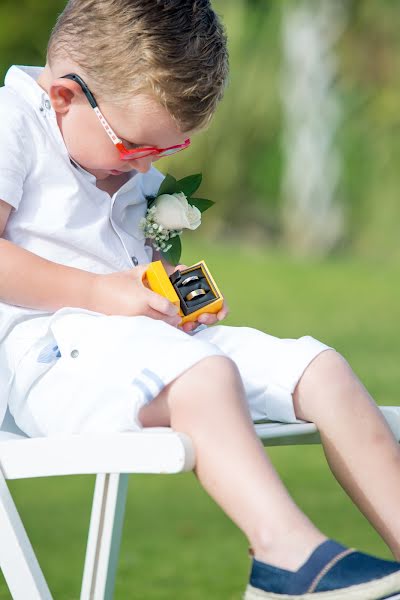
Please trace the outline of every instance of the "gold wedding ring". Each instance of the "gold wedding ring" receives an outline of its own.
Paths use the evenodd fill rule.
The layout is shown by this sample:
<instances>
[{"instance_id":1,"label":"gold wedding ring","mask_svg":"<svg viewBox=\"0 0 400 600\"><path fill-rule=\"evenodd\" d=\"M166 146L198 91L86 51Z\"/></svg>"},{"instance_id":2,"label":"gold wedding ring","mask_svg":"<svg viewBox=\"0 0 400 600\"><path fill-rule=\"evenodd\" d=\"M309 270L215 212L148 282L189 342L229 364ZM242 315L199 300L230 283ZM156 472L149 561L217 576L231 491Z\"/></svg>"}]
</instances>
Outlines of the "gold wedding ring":
<instances>
[{"instance_id":1,"label":"gold wedding ring","mask_svg":"<svg viewBox=\"0 0 400 600\"><path fill-rule=\"evenodd\" d=\"M190 282L192 281L199 280L199 277L195 275L188 277L182 281L181 285L185 286L186 285Z\"/></svg>"},{"instance_id":2,"label":"gold wedding ring","mask_svg":"<svg viewBox=\"0 0 400 600\"><path fill-rule=\"evenodd\" d=\"M186 300L190 301L191 300L198 296L207 294L206 293L206 291L202 289L196 289L192 291L186 296Z\"/></svg>"}]
</instances>

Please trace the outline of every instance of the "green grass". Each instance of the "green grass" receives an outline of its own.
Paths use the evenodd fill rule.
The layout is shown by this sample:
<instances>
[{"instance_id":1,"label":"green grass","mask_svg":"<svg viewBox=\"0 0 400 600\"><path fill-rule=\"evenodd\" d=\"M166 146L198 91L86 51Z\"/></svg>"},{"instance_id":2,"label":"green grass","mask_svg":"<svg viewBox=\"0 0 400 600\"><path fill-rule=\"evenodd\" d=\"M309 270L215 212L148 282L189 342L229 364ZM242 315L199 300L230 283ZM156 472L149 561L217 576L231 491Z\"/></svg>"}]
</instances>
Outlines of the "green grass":
<instances>
[{"instance_id":1,"label":"green grass","mask_svg":"<svg viewBox=\"0 0 400 600\"><path fill-rule=\"evenodd\" d=\"M400 289L399 265L369 264L342 259L323 263L297 262L276 254L265 255L236 246L191 245L182 257L188 265L204 257L228 301L231 311L226 323L232 325L250 325L281 337L294 337L310 334L333 346L345 356L380 404L400 404L398 391L400 354L398 301ZM114 599L179 600L240 600L248 573L247 544L243 536L201 489L194 476L190 473L171 476L131 476L126 517ZM58 600L78 600L94 477L73 477L9 482L54 597ZM272 448L268 452L285 483L300 506L324 532L343 542L386 557L390 555L383 543L346 496L329 471L321 447ZM0 580L0 600L10 598L5 582Z\"/></svg>"}]
</instances>

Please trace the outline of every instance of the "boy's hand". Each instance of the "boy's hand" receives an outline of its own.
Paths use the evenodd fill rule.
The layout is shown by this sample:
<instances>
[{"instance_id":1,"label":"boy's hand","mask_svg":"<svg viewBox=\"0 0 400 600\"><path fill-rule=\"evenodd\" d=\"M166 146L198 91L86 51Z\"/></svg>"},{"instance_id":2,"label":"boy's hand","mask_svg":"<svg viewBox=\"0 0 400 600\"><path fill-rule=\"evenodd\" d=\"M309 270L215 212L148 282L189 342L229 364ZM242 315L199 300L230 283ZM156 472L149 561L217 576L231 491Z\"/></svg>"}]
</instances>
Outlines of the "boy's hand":
<instances>
[{"instance_id":1,"label":"boy's hand","mask_svg":"<svg viewBox=\"0 0 400 600\"><path fill-rule=\"evenodd\" d=\"M165 321L176 328L181 320L177 307L166 298L154 292L148 288L143 280L147 265L141 265L125 271L95 275L90 293L89 309L111 315L134 316L142 315Z\"/></svg>"},{"instance_id":2,"label":"boy's hand","mask_svg":"<svg viewBox=\"0 0 400 600\"><path fill-rule=\"evenodd\" d=\"M225 301L221 309L217 314L209 313L203 313L198 317L198 321L184 323L181 327L186 333L190 332L196 328L201 324L212 325L226 317L229 311ZM177 270L183 270L189 268L185 265L180 264L174 268L168 269L168 275L170 275Z\"/></svg>"},{"instance_id":3,"label":"boy's hand","mask_svg":"<svg viewBox=\"0 0 400 600\"><path fill-rule=\"evenodd\" d=\"M198 321L184 323L181 327L185 332L189 332L197 328L200 324L211 325L225 318L228 314L229 310L225 302L224 302L223 306L219 312L215 314L213 313L203 313L198 317Z\"/></svg>"}]
</instances>

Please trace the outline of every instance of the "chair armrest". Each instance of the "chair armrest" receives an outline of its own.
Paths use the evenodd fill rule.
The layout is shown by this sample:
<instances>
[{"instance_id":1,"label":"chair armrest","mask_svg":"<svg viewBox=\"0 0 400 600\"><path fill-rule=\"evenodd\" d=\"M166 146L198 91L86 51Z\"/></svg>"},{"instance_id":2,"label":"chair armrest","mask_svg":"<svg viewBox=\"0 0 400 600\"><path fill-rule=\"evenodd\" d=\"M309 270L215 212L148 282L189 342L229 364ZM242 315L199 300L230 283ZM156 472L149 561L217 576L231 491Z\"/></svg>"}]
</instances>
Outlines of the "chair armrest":
<instances>
[{"instance_id":1,"label":"chair armrest","mask_svg":"<svg viewBox=\"0 0 400 600\"><path fill-rule=\"evenodd\" d=\"M106 433L30 438L15 436L0 442L0 467L6 479L14 479L79 474L120 473L173 473L192 470L195 464L194 451L191 441L185 434L175 432L169 428L147 428L140 432Z\"/></svg>"}]
</instances>

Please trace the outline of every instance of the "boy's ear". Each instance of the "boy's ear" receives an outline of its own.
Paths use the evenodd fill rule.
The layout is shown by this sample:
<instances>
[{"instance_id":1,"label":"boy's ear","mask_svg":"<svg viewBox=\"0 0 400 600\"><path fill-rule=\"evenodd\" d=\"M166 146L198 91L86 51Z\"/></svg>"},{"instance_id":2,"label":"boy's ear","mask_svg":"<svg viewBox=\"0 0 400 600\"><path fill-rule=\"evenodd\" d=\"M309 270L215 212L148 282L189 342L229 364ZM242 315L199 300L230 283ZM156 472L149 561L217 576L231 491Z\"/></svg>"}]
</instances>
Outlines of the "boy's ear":
<instances>
[{"instance_id":1,"label":"boy's ear","mask_svg":"<svg viewBox=\"0 0 400 600\"><path fill-rule=\"evenodd\" d=\"M53 107L55 111L61 114L67 113L74 97L79 94L80 89L79 86L72 81L65 80L59 81L61 80L56 80L51 86L49 90L49 96Z\"/></svg>"}]
</instances>

